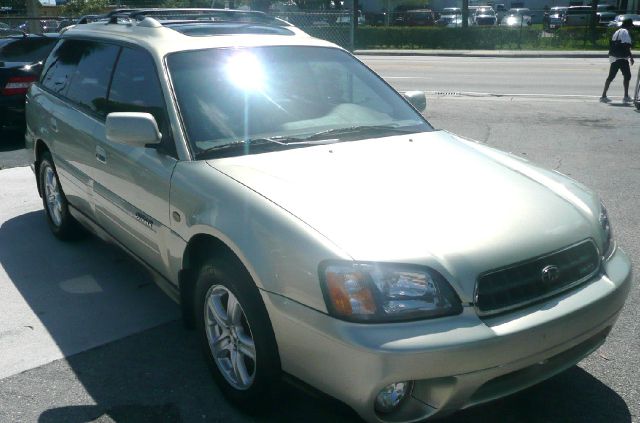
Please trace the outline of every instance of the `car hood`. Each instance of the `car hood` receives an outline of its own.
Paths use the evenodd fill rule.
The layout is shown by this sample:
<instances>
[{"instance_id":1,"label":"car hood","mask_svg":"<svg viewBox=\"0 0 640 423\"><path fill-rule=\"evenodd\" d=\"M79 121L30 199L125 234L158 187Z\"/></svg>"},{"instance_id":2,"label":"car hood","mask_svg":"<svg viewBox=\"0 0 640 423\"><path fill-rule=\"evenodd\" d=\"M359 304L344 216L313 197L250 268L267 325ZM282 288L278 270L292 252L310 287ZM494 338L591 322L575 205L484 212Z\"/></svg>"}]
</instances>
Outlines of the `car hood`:
<instances>
[{"instance_id":1,"label":"car hood","mask_svg":"<svg viewBox=\"0 0 640 423\"><path fill-rule=\"evenodd\" d=\"M550 252L590 237L597 238L597 215L599 204L597 198L568 178L530 165L522 160L474 142L467 141L443 131L309 147L277 152L210 160L210 165L288 211L330 240L356 260L422 264L436 268L454 283L462 298L470 302L477 274Z\"/></svg>"}]
</instances>

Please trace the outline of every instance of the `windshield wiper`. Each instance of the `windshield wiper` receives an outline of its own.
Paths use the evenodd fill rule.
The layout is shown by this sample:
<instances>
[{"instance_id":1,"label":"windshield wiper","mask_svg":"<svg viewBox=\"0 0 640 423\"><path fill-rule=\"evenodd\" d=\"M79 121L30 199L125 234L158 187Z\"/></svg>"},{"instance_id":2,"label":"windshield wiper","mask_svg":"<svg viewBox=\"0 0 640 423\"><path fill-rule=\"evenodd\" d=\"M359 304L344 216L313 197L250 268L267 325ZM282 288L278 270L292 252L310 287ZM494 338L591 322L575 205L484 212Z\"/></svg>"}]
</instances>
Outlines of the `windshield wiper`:
<instances>
[{"instance_id":1,"label":"windshield wiper","mask_svg":"<svg viewBox=\"0 0 640 423\"><path fill-rule=\"evenodd\" d=\"M309 141L320 139L329 135L341 135L361 132L362 131L385 131L401 133L402 134L413 133L414 131L391 125L360 125L348 127L330 129L318 132L306 137L302 141L302 143Z\"/></svg>"},{"instance_id":2,"label":"windshield wiper","mask_svg":"<svg viewBox=\"0 0 640 423\"><path fill-rule=\"evenodd\" d=\"M264 147L270 146L274 148L282 148L300 139L291 137L279 136L273 137L258 138L243 140L243 139L224 144L211 147L201 151L196 154L196 159L199 159L200 157L214 153L221 152L225 155L232 154L240 150L245 150L249 151L253 148L257 146L260 150L269 149Z\"/></svg>"}]
</instances>

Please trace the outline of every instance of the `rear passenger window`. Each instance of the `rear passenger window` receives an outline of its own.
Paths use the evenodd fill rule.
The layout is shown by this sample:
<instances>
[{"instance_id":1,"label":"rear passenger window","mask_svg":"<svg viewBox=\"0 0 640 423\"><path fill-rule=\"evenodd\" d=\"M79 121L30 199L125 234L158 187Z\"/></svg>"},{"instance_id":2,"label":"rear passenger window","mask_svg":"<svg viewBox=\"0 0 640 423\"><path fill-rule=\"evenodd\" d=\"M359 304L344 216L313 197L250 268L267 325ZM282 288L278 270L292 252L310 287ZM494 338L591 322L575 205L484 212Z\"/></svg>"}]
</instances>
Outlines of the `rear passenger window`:
<instances>
[{"instance_id":1,"label":"rear passenger window","mask_svg":"<svg viewBox=\"0 0 640 423\"><path fill-rule=\"evenodd\" d=\"M50 55L45 64L41 80L42 85L46 88L56 93L64 95L70 84L71 77L72 77L82 56L82 41L76 40L62 40L56 47Z\"/></svg>"},{"instance_id":2,"label":"rear passenger window","mask_svg":"<svg viewBox=\"0 0 640 423\"><path fill-rule=\"evenodd\" d=\"M114 45L101 43L90 41L82 41L80 47L82 50L81 59L75 71L68 89L66 95L70 99L76 103L103 117L107 115L106 108L106 102L108 86L115 63L120 47Z\"/></svg>"}]
</instances>

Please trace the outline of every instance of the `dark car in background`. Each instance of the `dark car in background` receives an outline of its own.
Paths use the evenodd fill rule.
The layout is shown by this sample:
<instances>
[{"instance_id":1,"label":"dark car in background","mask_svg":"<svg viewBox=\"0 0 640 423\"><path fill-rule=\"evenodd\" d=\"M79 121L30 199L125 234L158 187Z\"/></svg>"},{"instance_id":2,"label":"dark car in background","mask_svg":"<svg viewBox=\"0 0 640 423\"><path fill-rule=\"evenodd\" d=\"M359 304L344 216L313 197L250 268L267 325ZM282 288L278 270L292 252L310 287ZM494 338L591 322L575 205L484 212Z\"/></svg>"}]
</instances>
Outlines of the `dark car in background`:
<instances>
[{"instance_id":1,"label":"dark car in background","mask_svg":"<svg viewBox=\"0 0 640 423\"><path fill-rule=\"evenodd\" d=\"M563 24L565 15L568 7L564 6L558 6L550 8L549 15L547 25L547 29L556 29L560 28Z\"/></svg>"},{"instance_id":2,"label":"dark car in background","mask_svg":"<svg viewBox=\"0 0 640 423\"><path fill-rule=\"evenodd\" d=\"M0 129L9 128L22 129L25 124L24 110L26 93L30 85L38 79L42 68L42 64L60 37L56 34L48 34L46 35L14 35L0 39Z\"/></svg>"},{"instance_id":3,"label":"dark car in background","mask_svg":"<svg viewBox=\"0 0 640 423\"><path fill-rule=\"evenodd\" d=\"M408 9L406 5L402 5L395 8L393 15L393 20L392 21L394 25L407 26L427 26L434 25L436 20L435 13L430 9Z\"/></svg>"},{"instance_id":4,"label":"dark car in background","mask_svg":"<svg viewBox=\"0 0 640 423\"><path fill-rule=\"evenodd\" d=\"M59 28L59 21L54 19L41 19L38 23L39 28L39 32L44 33L53 33L58 32ZM30 27L29 22L24 22L16 27L19 30L26 32L30 32Z\"/></svg>"}]
</instances>

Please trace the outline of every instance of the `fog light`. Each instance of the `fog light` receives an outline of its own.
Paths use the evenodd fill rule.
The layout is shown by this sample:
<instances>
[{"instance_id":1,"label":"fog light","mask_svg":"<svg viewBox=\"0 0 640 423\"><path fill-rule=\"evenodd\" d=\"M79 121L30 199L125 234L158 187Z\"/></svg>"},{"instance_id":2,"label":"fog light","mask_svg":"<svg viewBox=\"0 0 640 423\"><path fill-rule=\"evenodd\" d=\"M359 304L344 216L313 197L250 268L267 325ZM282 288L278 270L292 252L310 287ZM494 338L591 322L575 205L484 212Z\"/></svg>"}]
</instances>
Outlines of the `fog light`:
<instances>
[{"instance_id":1,"label":"fog light","mask_svg":"<svg viewBox=\"0 0 640 423\"><path fill-rule=\"evenodd\" d=\"M380 391L375 400L375 410L381 413L388 413L394 411L399 405L411 392L413 385L413 381L401 382L393 383L385 387Z\"/></svg>"}]
</instances>

